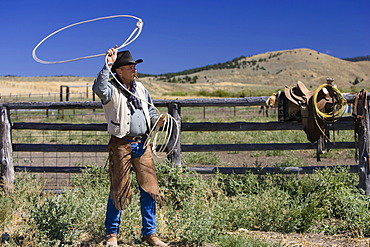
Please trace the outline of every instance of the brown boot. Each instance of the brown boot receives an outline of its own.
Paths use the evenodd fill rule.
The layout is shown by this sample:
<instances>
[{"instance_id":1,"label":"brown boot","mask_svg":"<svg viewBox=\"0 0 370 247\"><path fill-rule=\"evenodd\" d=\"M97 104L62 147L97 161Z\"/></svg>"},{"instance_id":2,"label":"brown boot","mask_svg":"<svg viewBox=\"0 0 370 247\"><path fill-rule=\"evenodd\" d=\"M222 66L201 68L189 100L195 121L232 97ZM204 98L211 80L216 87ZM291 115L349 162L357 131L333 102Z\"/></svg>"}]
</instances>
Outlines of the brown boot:
<instances>
[{"instance_id":1,"label":"brown boot","mask_svg":"<svg viewBox=\"0 0 370 247\"><path fill-rule=\"evenodd\" d=\"M115 234L111 233L107 235L106 238L106 247L118 247L117 238L117 236Z\"/></svg>"},{"instance_id":2,"label":"brown boot","mask_svg":"<svg viewBox=\"0 0 370 247\"><path fill-rule=\"evenodd\" d=\"M154 234L146 236L143 237L143 241L146 242L152 246L155 246L168 247L168 245L160 240L158 237L158 236L155 232Z\"/></svg>"}]
</instances>

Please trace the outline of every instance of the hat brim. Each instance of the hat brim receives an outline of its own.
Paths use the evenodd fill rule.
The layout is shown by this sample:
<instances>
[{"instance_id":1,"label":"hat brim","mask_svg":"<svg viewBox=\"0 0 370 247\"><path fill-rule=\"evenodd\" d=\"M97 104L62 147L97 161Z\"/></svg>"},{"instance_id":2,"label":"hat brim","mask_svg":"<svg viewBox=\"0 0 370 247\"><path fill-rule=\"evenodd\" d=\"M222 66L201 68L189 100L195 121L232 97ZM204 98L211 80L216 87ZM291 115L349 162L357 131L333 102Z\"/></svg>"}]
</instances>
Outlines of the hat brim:
<instances>
[{"instance_id":1,"label":"hat brim","mask_svg":"<svg viewBox=\"0 0 370 247\"><path fill-rule=\"evenodd\" d=\"M143 62L143 59L137 59L135 62L135 64L138 64Z\"/></svg>"},{"instance_id":2,"label":"hat brim","mask_svg":"<svg viewBox=\"0 0 370 247\"><path fill-rule=\"evenodd\" d=\"M113 67L111 69L112 72L115 73L116 69L123 66L131 65L135 65L143 62L143 59L138 59L135 61L129 61L123 64L121 64L118 66L113 65Z\"/></svg>"},{"instance_id":3,"label":"hat brim","mask_svg":"<svg viewBox=\"0 0 370 247\"><path fill-rule=\"evenodd\" d=\"M127 65L138 64L143 62L143 59L138 59L135 61L129 61L125 64L119 66L119 67Z\"/></svg>"}]
</instances>

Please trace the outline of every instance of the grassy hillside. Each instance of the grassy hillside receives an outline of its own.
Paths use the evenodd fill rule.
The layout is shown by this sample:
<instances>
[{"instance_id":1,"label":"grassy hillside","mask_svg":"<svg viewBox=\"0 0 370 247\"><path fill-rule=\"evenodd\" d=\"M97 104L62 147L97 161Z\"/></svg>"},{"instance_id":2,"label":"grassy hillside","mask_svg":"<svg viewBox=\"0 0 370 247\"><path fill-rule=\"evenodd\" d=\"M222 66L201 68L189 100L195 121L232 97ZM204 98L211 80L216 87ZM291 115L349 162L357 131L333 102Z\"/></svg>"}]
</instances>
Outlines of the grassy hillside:
<instances>
[{"instance_id":1,"label":"grassy hillside","mask_svg":"<svg viewBox=\"0 0 370 247\"><path fill-rule=\"evenodd\" d=\"M370 61L366 61L352 62L333 57L310 49L296 49L292 50L269 52L248 57L241 57L225 63L204 67L208 70L194 69L194 73L188 74L189 70L183 72L187 75L175 74L165 74L161 76L147 79L157 81L170 81L178 85L183 84L192 84L191 88L196 90L202 87L212 90L221 89L241 90L246 88L263 89L269 89L274 90L284 88L284 86L292 86L296 84L298 80L302 81L310 88L315 88L325 82L328 77L334 78L336 83L341 89L350 91L355 81L358 82L357 87L365 88L370 86L370 79L369 75L370 67ZM197 77L196 82L186 83L185 77L192 78Z\"/></svg>"},{"instance_id":2,"label":"grassy hillside","mask_svg":"<svg viewBox=\"0 0 370 247\"><path fill-rule=\"evenodd\" d=\"M355 62L341 59L309 49L304 48L290 50L274 51L247 57L242 56L226 62L187 70L181 72L164 74L153 76L142 74L140 80L145 83L154 98L185 97L197 97L205 94L201 92L219 92L214 95L240 95L244 96L265 95L282 89L286 86L294 86L299 80L305 83L307 87L313 90L326 81L328 77L333 77L340 90L344 92L352 92L364 88L370 88L370 61L363 60ZM2 89L0 95L59 92L61 85L84 85L93 83L94 77L77 77L69 76L47 77L0 77L0 85ZM85 92L87 88L73 88L73 92Z\"/></svg>"}]
</instances>

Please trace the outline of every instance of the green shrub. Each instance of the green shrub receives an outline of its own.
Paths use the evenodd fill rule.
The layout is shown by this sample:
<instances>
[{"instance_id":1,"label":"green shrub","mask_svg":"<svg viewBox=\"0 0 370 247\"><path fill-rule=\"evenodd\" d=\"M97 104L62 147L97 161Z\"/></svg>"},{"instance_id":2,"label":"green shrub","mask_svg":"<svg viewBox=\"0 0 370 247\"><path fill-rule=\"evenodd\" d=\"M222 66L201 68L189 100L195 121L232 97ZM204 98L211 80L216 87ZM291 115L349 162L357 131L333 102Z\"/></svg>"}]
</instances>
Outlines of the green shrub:
<instances>
[{"instance_id":1,"label":"green shrub","mask_svg":"<svg viewBox=\"0 0 370 247\"><path fill-rule=\"evenodd\" d=\"M46 198L42 204L37 205L35 209L31 213L31 217L34 221L42 237L43 238L48 239L50 244L54 244L58 241L70 241L74 239L74 229L76 229L75 223L78 219L78 209L76 205L69 202L65 200L65 197L60 196L54 197Z\"/></svg>"},{"instance_id":2,"label":"green shrub","mask_svg":"<svg viewBox=\"0 0 370 247\"><path fill-rule=\"evenodd\" d=\"M58 242L69 242L78 239L84 234L93 239L97 236L103 236L103 228L102 223L104 220L106 200L108 196L108 179L107 172L101 168L94 168L90 169L85 169L82 175L78 175L73 179L74 190L65 190L64 194L56 195L50 195L36 205L30 212L31 218L39 233L38 237L40 241L44 240L48 244L54 244Z\"/></svg>"},{"instance_id":3,"label":"green shrub","mask_svg":"<svg viewBox=\"0 0 370 247\"><path fill-rule=\"evenodd\" d=\"M170 163L163 162L157 165L159 184L164 197L164 203L157 211L158 232L164 240L177 241L186 245L200 245L207 243L225 244L229 242L232 247L249 240L238 238L220 240L225 231L234 231L240 228L251 230L286 232L317 232L329 234L344 233L351 236L370 236L369 214L370 200L362 191L356 188L359 176L348 173L348 168L328 169L305 175L259 175L253 174L229 175L217 174L204 176L190 172L182 168L173 168ZM86 240L93 244L99 243L104 235L104 222L106 205L109 189L109 181L107 171L100 167L86 170L80 175L76 175L73 181L73 190L65 190L63 194L42 194L42 187L37 185L35 178L28 176L17 180L13 194L0 193L0 218L3 228L16 229L9 233L14 242L26 246L47 246L71 242L78 245L78 241ZM141 229L141 219L136 179L131 179L134 190L133 201L122 215L120 237L128 243L137 243Z\"/></svg>"}]
</instances>

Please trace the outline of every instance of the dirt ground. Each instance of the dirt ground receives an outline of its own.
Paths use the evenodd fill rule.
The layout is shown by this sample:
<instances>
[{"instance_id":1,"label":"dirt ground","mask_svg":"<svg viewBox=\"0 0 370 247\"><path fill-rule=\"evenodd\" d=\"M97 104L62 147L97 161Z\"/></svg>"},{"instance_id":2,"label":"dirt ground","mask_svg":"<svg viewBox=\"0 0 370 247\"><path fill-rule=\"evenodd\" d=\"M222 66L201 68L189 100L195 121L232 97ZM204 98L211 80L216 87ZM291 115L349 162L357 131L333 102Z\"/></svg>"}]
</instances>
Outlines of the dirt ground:
<instances>
[{"instance_id":1,"label":"dirt ground","mask_svg":"<svg viewBox=\"0 0 370 247\"><path fill-rule=\"evenodd\" d=\"M353 153L353 157L346 155L344 155L343 151L337 150L329 150L326 154L320 155L320 161L317 161L316 153L312 150L306 150L294 151L292 150L288 155L274 156L259 155L251 152L217 152L216 156L220 159L221 163L227 166L239 166L252 167L258 165L264 167L272 167L277 165L284 166L288 166L295 165L287 163L287 160L294 160L301 166L322 166L345 165L353 165L357 164Z\"/></svg>"},{"instance_id":2,"label":"dirt ground","mask_svg":"<svg viewBox=\"0 0 370 247\"><path fill-rule=\"evenodd\" d=\"M254 237L268 242L273 242L282 244L283 246L296 247L351 247L349 246L358 247L366 247L370 246L370 238L349 238L345 236L341 235L328 235L311 233L309 234L300 234L296 233L284 234L273 232L249 231L245 229L240 229L236 232L230 233L228 234L244 234L248 236Z\"/></svg>"},{"instance_id":3,"label":"dirt ground","mask_svg":"<svg viewBox=\"0 0 370 247\"><path fill-rule=\"evenodd\" d=\"M266 243L276 243L288 247L370 247L370 238L349 238L345 236L339 235L329 235L310 233L312 234L297 234L299 233L284 234L273 232L250 231L245 229L240 229L235 232L229 232L226 234L235 235L242 235L254 238L262 241ZM142 246L140 243L136 244L121 242L119 242L120 246L124 247L135 246ZM182 243L174 242L166 242L172 247L185 247ZM216 247L216 244L207 244L207 243L201 246L208 247ZM103 242L97 246L104 246ZM195 244L190 246L195 247Z\"/></svg>"}]
</instances>

